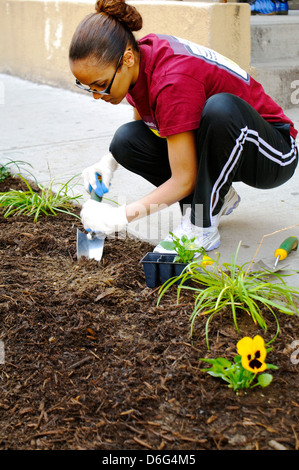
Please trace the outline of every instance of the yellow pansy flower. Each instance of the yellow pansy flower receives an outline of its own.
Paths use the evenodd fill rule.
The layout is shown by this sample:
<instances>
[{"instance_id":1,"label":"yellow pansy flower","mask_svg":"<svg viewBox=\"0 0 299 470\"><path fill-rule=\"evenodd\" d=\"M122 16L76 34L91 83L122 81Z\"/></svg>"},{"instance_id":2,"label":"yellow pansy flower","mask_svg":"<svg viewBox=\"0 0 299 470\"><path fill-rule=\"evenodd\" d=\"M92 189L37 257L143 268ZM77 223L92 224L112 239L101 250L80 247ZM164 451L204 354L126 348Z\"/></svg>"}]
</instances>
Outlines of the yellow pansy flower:
<instances>
[{"instance_id":1,"label":"yellow pansy flower","mask_svg":"<svg viewBox=\"0 0 299 470\"><path fill-rule=\"evenodd\" d=\"M264 344L264 340L260 335L256 335L253 339L249 337L245 337L240 340L237 344L237 350L241 357L241 362L244 369L248 370L255 373L264 371L267 367L266 363L264 362L266 357L266 349Z\"/></svg>"}]
</instances>

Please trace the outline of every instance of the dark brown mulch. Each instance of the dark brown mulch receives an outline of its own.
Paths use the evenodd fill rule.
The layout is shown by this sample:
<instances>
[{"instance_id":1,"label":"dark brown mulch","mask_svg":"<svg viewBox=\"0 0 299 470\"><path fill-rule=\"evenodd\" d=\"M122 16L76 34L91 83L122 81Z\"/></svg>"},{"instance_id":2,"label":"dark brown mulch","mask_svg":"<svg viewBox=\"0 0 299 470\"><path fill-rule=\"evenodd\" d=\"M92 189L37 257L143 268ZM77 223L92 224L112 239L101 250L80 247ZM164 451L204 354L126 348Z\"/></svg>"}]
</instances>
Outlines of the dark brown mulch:
<instances>
[{"instance_id":1,"label":"dark brown mulch","mask_svg":"<svg viewBox=\"0 0 299 470\"><path fill-rule=\"evenodd\" d=\"M291 359L293 341L298 339L298 317L279 314L281 331L267 360L279 367L270 386L264 389L259 387L237 394L219 379L215 379L202 371L201 357L224 356L231 360L236 353L236 344L241 336L236 332L229 312L224 312L212 321L210 331L210 351L206 346L204 331L205 319L199 319L196 324L194 342L190 341L190 316L193 304L192 296L186 291L177 305L175 287L169 291L157 307L158 290L147 288L140 259L153 248L147 243L130 239L106 240L102 262L76 260L76 226L80 227L80 221L70 216L40 218L36 224L28 216L5 218L0 215L0 232L1 275L0 280L0 339L5 345L5 361L0 366L0 450L7 450L148 450L248 450L299 449L298 403L298 366ZM251 336L258 333L268 340L276 329L269 315L269 332L260 331L249 317L240 318L242 334ZM0 191L18 186L17 178L0 184Z\"/></svg>"}]
</instances>

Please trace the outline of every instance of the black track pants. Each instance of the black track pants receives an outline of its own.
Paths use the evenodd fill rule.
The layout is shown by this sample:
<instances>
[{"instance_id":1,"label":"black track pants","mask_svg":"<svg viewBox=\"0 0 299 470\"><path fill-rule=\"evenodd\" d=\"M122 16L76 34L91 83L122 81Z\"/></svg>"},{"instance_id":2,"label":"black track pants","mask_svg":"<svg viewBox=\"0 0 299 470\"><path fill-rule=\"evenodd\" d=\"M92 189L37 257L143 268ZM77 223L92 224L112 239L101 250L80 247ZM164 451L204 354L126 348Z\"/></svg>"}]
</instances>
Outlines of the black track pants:
<instances>
[{"instance_id":1,"label":"black track pants","mask_svg":"<svg viewBox=\"0 0 299 470\"><path fill-rule=\"evenodd\" d=\"M212 223L212 216L218 214L223 204L224 198L230 187L234 181L239 181L256 188L267 189L278 187L290 179L296 168L298 160L298 151L294 140L289 133L289 125L278 124L271 124L263 119L249 104L234 95L224 93L215 95L208 99L203 111L199 128L196 132L198 161L199 166L198 171L196 188L193 194L180 201L181 208L192 205L191 220L197 226L209 227ZM168 157L167 140L156 136L142 121L133 121L122 126L116 131L110 146L110 150L116 160L127 169L143 177L156 186L160 185L170 178L171 172ZM201 211L196 211L195 207L201 207Z\"/></svg>"}]
</instances>

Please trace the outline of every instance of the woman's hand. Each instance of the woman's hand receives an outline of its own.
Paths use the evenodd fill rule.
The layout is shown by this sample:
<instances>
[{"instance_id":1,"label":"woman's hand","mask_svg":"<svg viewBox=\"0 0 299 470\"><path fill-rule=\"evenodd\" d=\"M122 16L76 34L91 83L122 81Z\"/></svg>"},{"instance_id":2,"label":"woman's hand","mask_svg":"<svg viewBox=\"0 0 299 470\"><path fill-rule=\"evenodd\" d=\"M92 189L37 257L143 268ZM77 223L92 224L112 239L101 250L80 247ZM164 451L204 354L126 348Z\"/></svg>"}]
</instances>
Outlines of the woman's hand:
<instances>
[{"instance_id":1,"label":"woman's hand","mask_svg":"<svg viewBox=\"0 0 299 470\"><path fill-rule=\"evenodd\" d=\"M128 222L126 214L126 206L113 207L110 204L102 203L93 200L89 200L84 203L80 214L82 223L85 229L85 230L94 232L95 233L99 232L99 233L107 235L117 232L121 231L126 228Z\"/></svg>"},{"instance_id":2,"label":"woman's hand","mask_svg":"<svg viewBox=\"0 0 299 470\"><path fill-rule=\"evenodd\" d=\"M96 193L100 197L102 197L104 193L108 192L114 172L118 165L111 152L103 157L100 161L90 166L83 170L82 174L84 186L86 191L90 193L94 189ZM101 181L97 178L100 177Z\"/></svg>"}]
</instances>

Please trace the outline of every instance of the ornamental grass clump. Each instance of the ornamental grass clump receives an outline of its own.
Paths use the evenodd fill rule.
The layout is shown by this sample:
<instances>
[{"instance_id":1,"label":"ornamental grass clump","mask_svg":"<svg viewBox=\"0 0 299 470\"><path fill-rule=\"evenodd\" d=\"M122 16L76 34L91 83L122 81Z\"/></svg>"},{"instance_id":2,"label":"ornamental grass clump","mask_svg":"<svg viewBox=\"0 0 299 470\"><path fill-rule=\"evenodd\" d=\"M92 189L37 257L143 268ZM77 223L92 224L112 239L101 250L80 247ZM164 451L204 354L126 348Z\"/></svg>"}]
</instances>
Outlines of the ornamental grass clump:
<instances>
[{"instance_id":1,"label":"ornamental grass clump","mask_svg":"<svg viewBox=\"0 0 299 470\"><path fill-rule=\"evenodd\" d=\"M20 172L20 167L25 165L27 165L31 167L33 166L28 163L23 161L17 160L14 161L10 160L6 163L4 163L0 162L0 183L4 181L8 178L12 176L11 168L14 167L16 167Z\"/></svg>"},{"instance_id":2,"label":"ornamental grass clump","mask_svg":"<svg viewBox=\"0 0 299 470\"><path fill-rule=\"evenodd\" d=\"M228 387L233 389L236 392L243 389L253 388L257 386L266 387L272 382L273 376L268 373L264 373L265 370L274 369L279 369L274 365L265 363L266 356L270 349L266 350L264 340L260 335L256 335L254 338L244 337L237 343L237 351L239 355L235 356L233 363L225 358L221 357L214 359L200 358L201 361L211 364L210 368L201 369L212 376L223 380L228 383Z\"/></svg>"},{"instance_id":3,"label":"ornamental grass clump","mask_svg":"<svg viewBox=\"0 0 299 470\"><path fill-rule=\"evenodd\" d=\"M267 323L263 316L262 310L265 306L271 313L276 324L276 333L271 342L275 339L279 331L279 322L277 316L277 311L290 315L298 312L297 306L299 290L286 284L282 275L277 272L271 274L271 279L266 271L249 271L245 269L246 264L238 266L236 261L240 245L231 263L220 264L218 256L213 265L199 268L197 263L190 263L181 277L181 281L178 287L177 296L178 302L182 288L193 291L195 299L193 311L190 318L191 326L190 335L192 339L196 319L201 316L207 316L205 328L207 346L209 347L208 332L210 321L218 314L228 308L231 313L235 327L239 331L237 315L243 312L247 314L252 318L253 322L264 330L268 329ZM162 286L158 303L169 286ZM192 284L186 284L184 280L192 278Z\"/></svg>"},{"instance_id":4,"label":"ornamental grass clump","mask_svg":"<svg viewBox=\"0 0 299 470\"><path fill-rule=\"evenodd\" d=\"M56 216L58 211L80 218L73 211L73 204L77 202L81 199L82 195L73 196L69 195L70 191L70 184L74 177L67 182L60 185L56 191L53 190L53 182L51 182L48 188L45 187L40 184L37 185L39 190L38 192L34 191L27 180L20 175L18 175L26 185L28 189L27 191L15 190L0 193L0 207L4 207L4 216L5 218L16 215L22 215L33 216L35 223L41 215L47 216L52 215Z\"/></svg>"}]
</instances>

